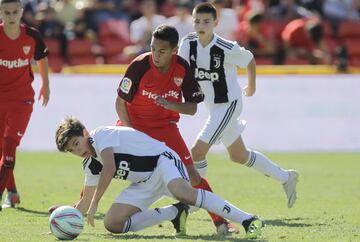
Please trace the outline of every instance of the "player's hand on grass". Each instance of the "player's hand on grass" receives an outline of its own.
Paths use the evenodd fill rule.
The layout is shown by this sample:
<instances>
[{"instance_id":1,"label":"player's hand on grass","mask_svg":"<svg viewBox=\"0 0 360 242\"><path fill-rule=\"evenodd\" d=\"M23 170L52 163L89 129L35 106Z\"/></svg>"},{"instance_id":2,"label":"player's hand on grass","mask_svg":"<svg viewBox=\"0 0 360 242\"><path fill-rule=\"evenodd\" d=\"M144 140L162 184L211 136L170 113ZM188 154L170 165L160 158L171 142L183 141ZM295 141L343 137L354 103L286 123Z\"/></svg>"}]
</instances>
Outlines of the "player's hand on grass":
<instances>
[{"instance_id":1,"label":"player's hand on grass","mask_svg":"<svg viewBox=\"0 0 360 242\"><path fill-rule=\"evenodd\" d=\"M247 85L243 90L244 95L247 96L251 96L255 93L256 89L254 86Z\"/></svg>"},{"instance_id":2,"label":"player's hand on grass","mask_svg":"<svg viewBox=\"0 0 360 242\"><path fill-rule=\"evenodd\" d=\"M42 86L39 93L38 100L43 99L42 106L47 106L50 96L50 90L48 86Z\"/></svg>"},{"instance_id":3,"label":"player's hand on grass","mask_svg":"<svg viewBox=\"0 0 360 242\"><path fill-rule=\"evenodd\" d=\"M97 204L91 203L90 207L87 212L87 223L93 227L95 227L94 220L94 216L97 210Z\"/></svg>"}]
</instances>

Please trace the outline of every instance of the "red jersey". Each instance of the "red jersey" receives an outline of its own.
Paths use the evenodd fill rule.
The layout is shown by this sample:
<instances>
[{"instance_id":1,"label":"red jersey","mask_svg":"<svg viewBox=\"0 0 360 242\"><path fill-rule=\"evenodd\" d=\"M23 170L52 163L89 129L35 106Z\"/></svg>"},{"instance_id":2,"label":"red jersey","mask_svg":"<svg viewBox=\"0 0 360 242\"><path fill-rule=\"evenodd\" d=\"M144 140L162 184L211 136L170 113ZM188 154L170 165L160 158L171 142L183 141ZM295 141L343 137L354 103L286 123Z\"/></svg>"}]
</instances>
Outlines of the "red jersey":
<instances>
[{"instance_id":1,"label":"red jersey","mask_svg":"<svg viewBox=\"0 0 360 242\"><path fill-rule=\"evenodd\" d=\"M282 39L290 44L290 46L303 48L309 50L313 50L316 46L314 42L310 39L310 37L306 35L305 30L305 26L306 20L304 19L297 19L288 23L282 33Z\"/></svg>"},{"instance_id":2,"label":"red jersey","mask_svg":"<svg viewBox=\"0 0 360 242\"><path fill-rule=\"evenodd\" d=\"M10 39L5 33L3 24L0 24L0 97L0 101L13 100L34 100L34 91L31 84L34 78L34 77L31 67L31 59L39 60L47 56L48 51L38 31L22 24L20 26L21 32L18 38L14 40Z\"/></svg>"},{"instance_id":3,"label":"red jersey","mask_svg":"<svg viewBox=\"0 0 360 242\"><path fill-rule=\"evenodd\" d=\"M161 96L170 101L181 103L184 96L185 101L199 103L204 99L203 95L198 84L193 77L189 64L184 59L177 55L173 56L171 65L166 73L160 73L154 65L152 59L151 53L146 53L135 58L128 68L124 76L119 85L118 94L121 98L127 101L127 105L130 121L134 128L139 127L150 127L148 128L163 127L178 122L179 118L179 113L165 109L163 107L156 105L155 100L157 96Z\"/></svg>"}]
</instances>

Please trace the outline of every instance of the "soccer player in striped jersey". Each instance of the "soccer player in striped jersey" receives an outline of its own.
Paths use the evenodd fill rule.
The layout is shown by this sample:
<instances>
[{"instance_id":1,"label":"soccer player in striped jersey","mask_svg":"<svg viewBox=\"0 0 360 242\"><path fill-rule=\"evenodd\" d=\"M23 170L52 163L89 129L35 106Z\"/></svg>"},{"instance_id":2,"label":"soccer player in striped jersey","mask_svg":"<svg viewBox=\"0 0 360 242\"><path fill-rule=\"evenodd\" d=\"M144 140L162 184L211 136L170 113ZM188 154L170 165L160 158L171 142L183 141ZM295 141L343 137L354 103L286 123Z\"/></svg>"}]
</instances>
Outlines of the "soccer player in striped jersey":
<instances>
[{"instance_id":1,"label":"soccer player in striped jersey","mask_svg":"<svg viewBox=\"0 0 360 242\"><path fill-rule=\"evenodd\" d=\"M256 64L252 53L240 46L235 42L226 40L214 33L214 29L217 24L216 8L210 3L199 3L193 10L193 24L196 32L189 34L182 39L179 49L178 54L187 60L191 67L205 97L204 102L209 112L209 116L191 151L194 162L201 175L205 177L207 166L206 155L212 145L221 142L225 145L232 161L251 167L265 175L270 177L280 182L287 196L287 204L290 209L296 201L296 188L298 173L293 170L285 170L277 165L260 152L248 149L243 142L241 135L245 125L245 121L239 119L242 109L242 92L247 96L251 96L255 93L256 85ZM248 82L243 91L237 81L237 67L247 68L248 78Z\"/></svg>"},{"instance_id":2,"label":"soccer player in striped jersey","mask_svg":"<svg viewBox=\"0 0 360 242\"><path fill-rule=\"evenodd\" d=\"M16 150L25 132L32 113L34 100L34 91L32 87L32 82L34 78L31 66L32 59L35 59L41 75L42 83L38 99L43 99L43 106L47 105L50 95L47 58L48 51L38 31L21 23L21 19L23 10L20 0L1 0L0 7L0 11L2 22L0 25L0 160L0 201L5 188L8 192L1 208L13 207L20 202L20 198L16 188L13 170L14 170L16 155Z\"/></svg>"},{"instance_id":3,"label":"soccer player in striped jersey","mask_svg":"<svg viewBox=\"0 0 360 242\"><path fill-rule=\"evenodd\" d=\"M129 127L109 126L99 127L89 133L81 122L73 117L69 117L60 123L56 132L56 143L59 150L65 152L69 152L80 157L87 158L82 162L85 173L85 184L82 199L74 206L87 216L88 224L94 226L94 216L97 211L98 205L104 193L108 187L112 179L128 180L131 184L121 192L115 200L105 216L104 221L105 228L112 233L126 233L130 231L137 231L160 223L166 220L171 220L178 234L186 234L186 220L189 208L186 204L202 208L235 222L241 223L244 227L247 238L255 238L260 235L263 225L262 221L255 216L243 211L211 192L201 189L194 188L190 185L187 172L178 154L161 142L152 138L146 134ZM182 202L170 206L153 209L149 209L150 205L163 196L170 196Z\"/></svg>"}]
</instances>

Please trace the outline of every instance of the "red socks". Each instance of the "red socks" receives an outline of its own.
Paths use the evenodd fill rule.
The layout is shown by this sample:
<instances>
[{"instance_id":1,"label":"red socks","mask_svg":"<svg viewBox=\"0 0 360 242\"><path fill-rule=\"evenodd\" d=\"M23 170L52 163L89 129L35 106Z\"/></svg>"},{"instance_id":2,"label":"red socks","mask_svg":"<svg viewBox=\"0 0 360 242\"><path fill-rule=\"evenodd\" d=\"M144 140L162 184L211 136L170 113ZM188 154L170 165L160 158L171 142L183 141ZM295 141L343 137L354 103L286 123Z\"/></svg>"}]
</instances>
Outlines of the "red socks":
<instances>
[{"instance_id":1,"label":"red socks","mask_svg":"<svg viewBox=\"0 0 360 242\"><path fill-rule=\"evenodd\" d=\"M10 138L4 138L3 145L0 170L0 194L2 194L7 184L10 177L13 179L13 171L15 164L15 156L17 144L17 142ZM16 183L12 180L9 182L13 182L14 187Z\"/></svg>"}]
</instances>

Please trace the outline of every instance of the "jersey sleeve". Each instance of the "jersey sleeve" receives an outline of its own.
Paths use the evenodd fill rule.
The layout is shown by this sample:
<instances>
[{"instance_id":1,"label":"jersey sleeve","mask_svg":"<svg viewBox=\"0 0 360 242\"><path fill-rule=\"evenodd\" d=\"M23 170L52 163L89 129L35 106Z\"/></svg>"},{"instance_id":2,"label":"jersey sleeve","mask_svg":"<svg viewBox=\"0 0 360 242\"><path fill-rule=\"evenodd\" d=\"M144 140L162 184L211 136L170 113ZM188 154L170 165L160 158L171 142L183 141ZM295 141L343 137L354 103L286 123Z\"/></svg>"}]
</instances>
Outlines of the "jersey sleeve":
<instances>
[{"instance_id":1,"label":"jersey sleeve","mask_svg":"<svg viewBox=\"0 0 360 242\"><path fill-rule=\"evenodd\" d=\"M101 174L95 175L91 174L91 172L85 170L85 176L84 185L87 186L97 186L99 181L100 175ZM88 168L85 169L89 170Z\"/></svg>"},{"instance_id":2,"label":"jersey sleeve","mask_svg":"<svg viewBox=\"0 0 360 242\"><path fill-rule=\"evenodd\" d=\"M182 85L182 90L185 101L190 102L200 103L204 100L204 96L197 81L195 80L193 72L187 62L183 60L183 64L182 64L185 70L185 74L184 79Z\"/></svg>"},{"instance_id":3,"label":"jersey sleeve","mask_svg":"<svg viewBox=\"0 0 360 242\"><path fill-rule=\"evenodd\" d=\"M186 37L186 36L181 40L180 45L178 51L178 55L184 59L189 63L190 63L189 56L190 47L189 42Z\"/></svg>"},{"instance_id":4,"label":"jersey sleeve","mask_svg":"<svg viewBox=\"0 0 360 242\"><path fill-rule=\"evenodd\" d=\"M95 143L99 156L103 150L107 148L114 147L116 147L120 145L120 137L118 137L118 133L117 133L112 130L105 127L101 127L97 129L96 129L91 135Z\"/></svg>"},{"instance_id":5,"label":"jersey sleeve","mask_svg":"<svg viewBox=\"0 0 360 242\"><path fill-rule=\"evenodd\" d=\"M117 90L118 96L127 101L127 102L131 102L138 89L140 81L142 77L139 73L139 68L140 62L136 61L132 63L131 63L121 81Z\"/></svg>"},{"instance_id":6,"label":"jersey sleeve","mask_svg":"<svg viewBox=\"0 0 360 242\"><path fill-rule=\"evenodd\" d=\"M33 28L28 28L27 31L29 35L33 38L35 42L35 46L34 59L37 61L44 58L48 55L48 49L46 46L44 41L43 40L39 31Z\"/></svg>"},{"instance_id":7,"label":"jersey sleeve","mask_svg":"<svg viewBox=\"0 0 360 242\"><path fill-rule=\"evenodd\" d=\"M239 66L239 67L246 68L247 66L253 58L253 54L248 50L243 47L241 47L237 44L235 43L232 49L229 51L228 52L226 56L227 60L228 63Z\"/></svg>"}]
</instances>

